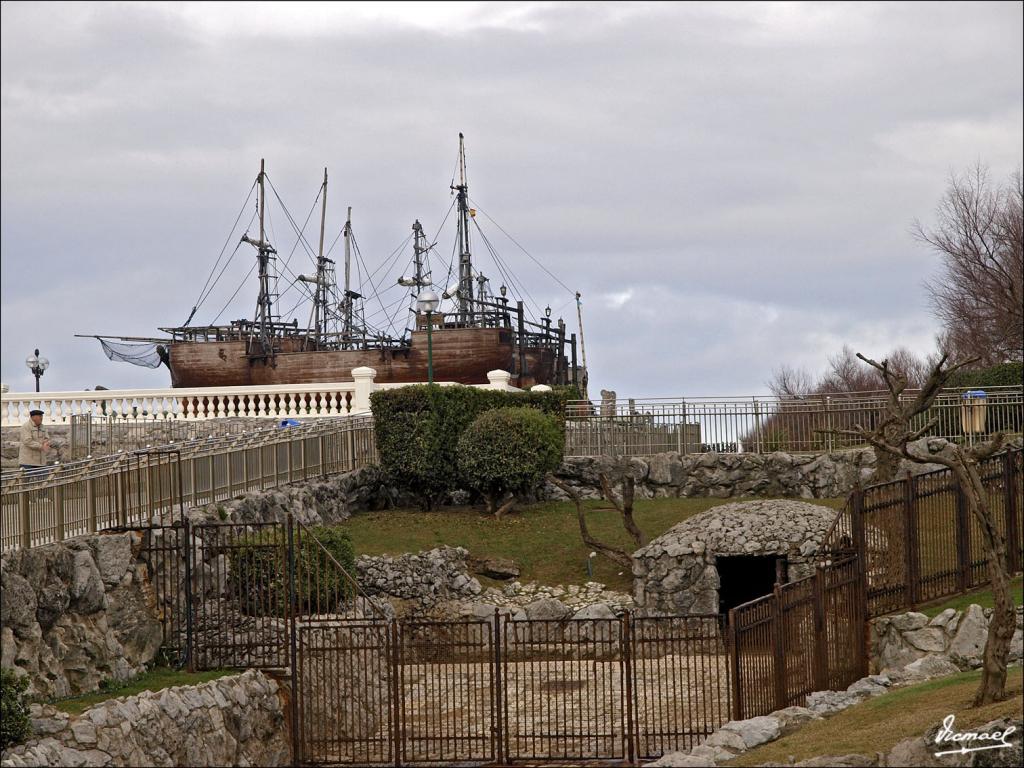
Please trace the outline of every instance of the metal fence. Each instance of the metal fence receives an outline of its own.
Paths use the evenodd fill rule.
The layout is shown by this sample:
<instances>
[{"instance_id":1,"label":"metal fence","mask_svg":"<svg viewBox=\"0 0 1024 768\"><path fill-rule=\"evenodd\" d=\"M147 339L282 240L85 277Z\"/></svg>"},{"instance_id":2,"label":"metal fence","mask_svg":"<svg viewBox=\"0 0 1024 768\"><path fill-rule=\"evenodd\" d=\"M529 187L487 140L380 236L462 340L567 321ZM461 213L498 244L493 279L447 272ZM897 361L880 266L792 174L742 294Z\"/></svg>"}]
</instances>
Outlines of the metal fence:
<instances>
[{"instance_id":1,"label":"metal fence","mask_svg":"<svg viewBox=\"0 0 1024 768\"><path fill-rule=\"evenodd\" d=\"M149 565L168 650L191 669L264 668L291 670L294 764L414 765L477 762L501 764L593 760L633 762L691 748L731 717L729 649L721 616L647 617L625 616L605 619L517 620L497 612L487 619L446 621L398 621L386 617L367 600L360 601L359 586L317 538L317 532L299 524L289 515L285 521L247 525L226 522L190 525L187 520L146 530L142 556Z\"/></svg>"},{"instance_id":2,"label":"metal fence","mask_svg":"<svg viewBox=\"0 0 1024 768\"><path fill-rule=\"evenodd\" d=\"M165 446L214 437L239 435L259 429L251 420L233 418L211 419L203 421L188 421L158 418L134 418L111 416L99 416L86 413L70 415L70 432L66 459L73 460L148 449L154 446ZM263 429L269 427L272 422L264 421Z\"/></svg>"},{"instance_id":3,"label":"metal fence","mask_svg":"<svg viewBox=\"0 0 1024 768\"><path fill-rule=\"evenodd\" d=\"M862 597L860 563L855 555L817 569L815 576L775 587L774 593L729 610L729 624L732 652L733 718L738 720L765 714L792 705L804 706L806 694L820 690L842 690L868 672L864 643L865 613Z\"/></svg>"},{"instance_id":4,"label":"metal fence","mask_svg":"<svg viewBox=\"0 0 1024 768\"><path fill-rule=\"evenodd\" d=\"M797 452L823 452L862 446L863 442L853 436L834 434L833 430L849 429L858 424L870 428L883 419L889 394L874 392L783 398L772 397L608 399L597 404L586 401L572 401L567 405L566 456L596 456L610 454L641 456L673 451L683 454L710 452L742 453ZM989 438L999 430L1019 434L1024 426L1024 390L1021 386L989 387L984 398L967 396L968 389L943 390L929 411L917 418L919 428L935 417L937 422L927 435L968 443ZM907 392L908 400L917 393Z\"/></svg>"},{"instance_id":5,"label":"metal fence","mask_svg":"<svg viewBox=\"0 0 1024 768\"><path fill-rule=\"evenodd\" d=\"M950 470L943 469L854 490L845 509L839 515L825 542L826 553L858 552L864 563L867 612L872 617L968 591L988 583L987 558L979 520L970 514L964 494ZM981 461L979 469L996 526L1007 540L1007 566L1011 572L1021 571L1024 523L1024 454L1017 448Z\"/></svg>"},{"instance_id":6,"label":"metal fence","mask_svg":"<svg viewBox=\"0 0 1024 768\"><path fill-rule=\"evenodd\" d=\"M5 474L2 480L0 549L4 551L31 547L105 529L169 524L175 510L183 504L200 506L232 498L245 492L280 486L287 483L348 471L377 462L372 419L363 416L324 419L290 428L269 427L238 435L210 436L152 450L106 456L39 469Z\"/></svg>"}]
</instances>

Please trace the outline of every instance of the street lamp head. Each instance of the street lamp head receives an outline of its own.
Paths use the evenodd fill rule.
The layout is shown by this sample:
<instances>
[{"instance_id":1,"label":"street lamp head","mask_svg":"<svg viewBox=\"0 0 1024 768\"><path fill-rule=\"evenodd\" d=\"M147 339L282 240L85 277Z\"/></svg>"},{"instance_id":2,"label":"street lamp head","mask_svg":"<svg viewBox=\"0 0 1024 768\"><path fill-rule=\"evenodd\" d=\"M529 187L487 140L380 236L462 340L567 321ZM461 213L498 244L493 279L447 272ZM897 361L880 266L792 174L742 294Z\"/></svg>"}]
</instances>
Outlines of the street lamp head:
<instances>
[{"instance_id":1,"label":"street lamp head","mask_svg":"<svg viewBox=\"0 0 1024 768\"><path fill-rule=\"evenodd\" d=\"M506 297L507 293L507 287L504 283L500 287L500 293L502 297Z\"/></svg>"},{"instance_id":2,"label":"street lamp head","mask_svg":"<svg viewBox=\"0 0 1024 768\"><path fill-rule=\"evenodd\" d=\"M548 304L545 309L545 317L549 318L551 317L551 313L552 311L550 306Z\"/></svg>"},{"instance_id":3,"label":"street lamp head","mask_svg":"<svg viewBox=\"0 0 1024 768\"><path fill-rule=\"evenodd\" d=\"M49 363L48 359L39 355L39 350L35 349L33 354L25 359L25 364L30 370L34 372L37 370L44 371L49 367Z\"/></svg>"},{"instance_id":4,"label":"street lamp head","mask_svg":"<svg viewBox=\"0 0 1024 768\"><path fill-rule=\"evenodd\" d=\"M428 290L420 293L416 300L417 311L425 313L431 313L435 311L440 303L440 299L436 293Z\"/></svg>"}]
</instances>

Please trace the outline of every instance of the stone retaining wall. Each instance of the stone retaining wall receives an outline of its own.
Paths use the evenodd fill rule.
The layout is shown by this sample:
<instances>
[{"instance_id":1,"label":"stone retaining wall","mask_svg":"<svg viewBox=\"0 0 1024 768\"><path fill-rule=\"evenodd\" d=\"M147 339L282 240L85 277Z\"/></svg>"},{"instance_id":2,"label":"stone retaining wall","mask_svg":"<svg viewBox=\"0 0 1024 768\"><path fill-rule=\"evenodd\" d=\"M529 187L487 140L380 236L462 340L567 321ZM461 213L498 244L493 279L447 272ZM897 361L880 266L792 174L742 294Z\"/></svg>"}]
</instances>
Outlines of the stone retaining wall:
<instances>
[{"instance_id":1,"label":"stone retaining wall","mask_svg":"<svg viewBox=\"0 0 1024 768\"><path fill-rule=\"evenodd\" d=\"M142 537L133 533L99 534L28 550L5 553L0 560L0 664L30 678L30 692L41 697L62 697L96 690L102 680L123 681L133 677L155 658L162 641L162 629L156 613L156 600L148 580L146 567L136 560Z\"/></svg>"},{"instance_id":2,"label":"stone retaining wall","mask_svg":"<svg viewBox=\"0 0 1024 768\"><path fill-rule=\"evenodd\" d=\"M766 454L738 454L710 453L683 455L673 452L630 460L630 470L636 481L637 498L676 497L718 497L755 496L801 498L833 498L848 495L857 481L870 482L874 472L875 458L871 448L813 455L778 452ZM601 498L601 490L598 475L603 472L615 477L613 461L606 457L587 458L568 457L555 475L585 498ZM905 462L900 471L910 470L914 474L938 468L932 465L921 465ZM566 499L565 493L551 484L546 484L545 495L552 499Z\"/></svg>"},{"instance_id":3,"label":"stone retaining wall","mask_svg":"<svg viewBox=\"0 0 1024 768\"><path fill-rule=\"evenodd\" d=\"M920 659L937 656L944 657L961 669L975 668L981 665L992 610L973 604L964 611L946 609L930 620L924 613L910 612L873 619L870 623L870 651L869 662L872 671L886 671L904 668ZM1024 607L1018 606L1016 610L1016 630L1011 642L1010 662L1021 662L1024 639Z\"/></svg>"},{"instance_id":4,"label":"stone retaining wall","mask_svg":"<svg viewBox=\"0 0 1024 768\"><path fill-rule=\"evenodd\" d=\"M215 522L227 521L243 523L284 522L290 511L298 522L308 525L340 523L358 512L390 506L397 497L397 493L385 483L381 471L376 467L366 467L324 479L313 479L265 490L247 492L234 499L211 503L204 507L191 509L188 515L193 522Z\"/></svg>"},{"instance_id":5,"label":"stone retaining wall","mask_svg":"<svg viewBox=\"0 0 1024 768\"><path fill-rule=\"evenodd\" d=\"M72 718L47 706L32 713L36 739L5 752L1 765L6 766L284 766L292 764L286 714L288 710L287 692L273 679L255 670L193 686L183 686L108 700Z\"/></svg>"},{"instance_id":6,"label":"stone retaining wall","mask_svg":"<svg viewBox=\"0 0 1024 768\"><path fill-rule=\"evenodd\" d=\"M445 546L424 552L409 553L398 556L359 556L356 560L356 577L361 587L370 596L382 596L411 602L421 607L431 605L443 600L471 597L481 594L482 589L478 580L469 575L466 564L467 550L463 548Z\"/></svg>"}]
</instances>

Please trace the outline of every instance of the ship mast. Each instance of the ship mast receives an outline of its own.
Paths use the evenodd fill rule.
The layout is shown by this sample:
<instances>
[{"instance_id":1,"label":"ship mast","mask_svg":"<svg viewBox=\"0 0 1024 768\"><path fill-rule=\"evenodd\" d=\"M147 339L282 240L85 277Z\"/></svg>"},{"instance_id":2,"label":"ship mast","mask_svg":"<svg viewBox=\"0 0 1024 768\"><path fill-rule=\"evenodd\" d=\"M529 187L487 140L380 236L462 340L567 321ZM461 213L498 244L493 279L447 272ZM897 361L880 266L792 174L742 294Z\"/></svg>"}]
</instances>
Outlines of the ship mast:
<instances>
[{"instance_id":1,"label":"ship mast","mask_svg":"<svg viewBox=\"0 0 1024 768\"><path fill-rule=\"evenodd\" d=\"M414 275L413 282L417 290L423 287L425 284L423 277L423 255L427 249L425 245L425 238L421 224L417 218L412 226L414 237L413 241L414 261Z\"/></svg>"},{"instance_id":2,"label":"ship mast","mask_svg":"<svg viewBox=\"0 0 1024 768\"><path fill-rule=\"evenodd\" d=\"M259 241L254 241L245 234L241 239L257 248L259 275L259 293L257 302L256 321L261 347L264 355L269 356L273 350L272 341L273 330L272 325L273 301L270 289L269 263L272 254L277 254L276 250L266 241L265 228L265 161L261 158L260 171L258 178L259 195Z\"/></svg>"},{"instance_id":3,"label":"ship mast","mask_svg":"<svg viewBox=\"0 0 1024 768\"><path fill-rule=\"evenodd\" d=\"M344 349L350 347L353 313L353 300L350 288L351 258L351 206L349 206L344 231L344 253L345 257L344 280L343 319L342 340Z\"/></svg>"},{"instance_id":4,"label":"ship mast","mask_svg":"<svg viewBox=\"0 0 1024 768\"><path fill-rule=\"evenodd\" d=\"M470 213L468 203L468 186L466 178L466 168L463 133L459 133L459 184L451 187L456 192L459 211L458 230L460 255L459 260L459 285L458 294L459 320L464 326L472 322L474 293L469 236L469 223Z\"/></svg>"},{"instance_id":5,"label":"ship mast","mask_svg":"<svg viewBox=\"0 0 1024 768\"><path fill-rule=\"evenodd\" d=\"M323 324L326 320L327 314L327 286L326 263L324 256L325 219L326 215L328 175L326 167L324 173L322 206L316 281L314 306L315 318L314 324L315 330L315 342L319 350L323 334Z\"/></svg>"}]
</instances>

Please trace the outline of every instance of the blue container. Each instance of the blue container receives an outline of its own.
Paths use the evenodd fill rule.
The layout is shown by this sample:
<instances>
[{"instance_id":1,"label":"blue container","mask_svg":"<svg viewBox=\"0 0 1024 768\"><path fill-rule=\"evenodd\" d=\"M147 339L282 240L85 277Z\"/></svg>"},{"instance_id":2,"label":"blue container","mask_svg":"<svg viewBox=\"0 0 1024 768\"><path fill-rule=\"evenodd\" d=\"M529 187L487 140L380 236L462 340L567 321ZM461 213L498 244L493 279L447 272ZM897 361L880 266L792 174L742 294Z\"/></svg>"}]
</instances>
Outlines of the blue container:
<instances>
[{"instance_id":1,"label":"blue container","mask_svg":"<svg viewBox=\"0 0 1024 768\"><path fill-rule=\"evenodd\" d=\"M987 397L986 391L982 390L968 390L962 394L962 399L982 399Z\"/></svg>"},{"instance_id":2,"label":"blue container","mask_svg":"<svg viewBox=\"0 0 1024 768\"><path fill-rule=\"evenodd\" d=\"M281 421L279 425L282 428L287 428L291 427L300 426L301 422L295 419L288 418Z\"/></svg>"}]
</instances>

